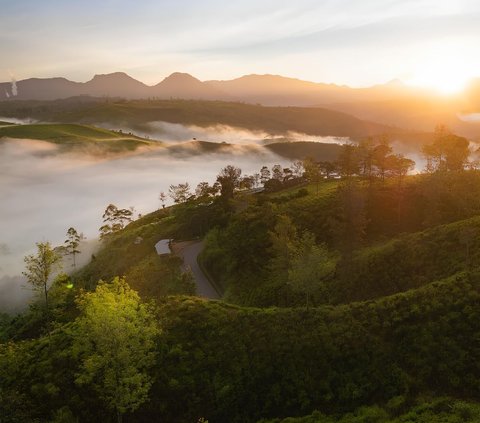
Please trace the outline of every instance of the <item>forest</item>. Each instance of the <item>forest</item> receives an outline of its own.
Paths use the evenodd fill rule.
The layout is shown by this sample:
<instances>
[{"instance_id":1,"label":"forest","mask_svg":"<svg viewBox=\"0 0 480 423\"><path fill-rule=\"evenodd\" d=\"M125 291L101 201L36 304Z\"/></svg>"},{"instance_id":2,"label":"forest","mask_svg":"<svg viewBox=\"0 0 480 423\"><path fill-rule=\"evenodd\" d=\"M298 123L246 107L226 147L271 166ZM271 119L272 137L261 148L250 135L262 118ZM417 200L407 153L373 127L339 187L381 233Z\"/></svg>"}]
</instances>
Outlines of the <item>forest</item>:
<instances>
[{"instance_id":1,"label":"forest","mask_svg":"<svg viewBox=\"0 0 480 423\"><path fill-rule=\"evenodd\" d=\"M132 209L107 204L99 232L101 247L83 268L75 264L81 252L81 228L68 228L64 245L55 246L46 241L36 243L36 252L25 257L25 277L38 296L23 314L0 316L0 422L243 422L273 423L394 422L480 422L478 391L480 376L480 170L467 140L438 125L431 141L423 146L424 168L403 154L395 153L388 136L375 135L339 147L335 160L319 161L309 156L288 166L263 167L247 176L235 165L225 164L214 181L201 182L194 190L186 180L170 186L169 191L159 193L159 209L138 218ZM194 277L176 254L158 255L154 247L159 240L204 240L198 263L222 297L214 300L196 296ZM70 269L60 269L62 258L69 257Z\"/></svg>"}]
</instances>

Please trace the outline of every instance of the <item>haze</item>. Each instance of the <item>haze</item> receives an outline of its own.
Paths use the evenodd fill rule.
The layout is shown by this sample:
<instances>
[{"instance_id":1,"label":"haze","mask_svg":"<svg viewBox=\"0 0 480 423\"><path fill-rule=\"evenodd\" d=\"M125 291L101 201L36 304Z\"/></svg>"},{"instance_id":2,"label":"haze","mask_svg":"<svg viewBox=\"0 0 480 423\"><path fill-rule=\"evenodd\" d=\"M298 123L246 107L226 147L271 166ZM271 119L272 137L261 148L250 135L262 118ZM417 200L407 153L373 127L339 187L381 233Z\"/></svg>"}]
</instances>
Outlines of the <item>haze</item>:
<instances>
[{"instance_id":1,"label":"haze","mask_svg":"<svg viewBox=\"0 0 480 423\"><path fill-rule=\"evenodd\" d=\"M460 89L469 77L480 75L480 59L478 55L480 4L472 0L364 1L345 0L325 1L300 0L295 3L269 0L226 3L218 0L145 1L112 0L100 2L88 0L82 2L47 0L41 2L30 0L6 0L1 3L0 30L0 81L33 77L65 76L73 80L84 81L89 80L93 72L104 73L123 71L148 84L155 84L171 73L179 70L193 74L203 80L233 78L243 74L260 73L280 74L308 80L362 86L377 84L397 78L414 85L433 87L446 93Z\"/></svg>"},{"instance_id":2,"label":"haze","mask_svg":"<svg viewBox=\"0 0 480 423\"><path fill-rule=\"evenodd\" d=\"M262 134L245 131L236 132L234 128L223 127L223 133L227 138L248 139L254 144L241 146L226 154L198 154L194 147L184 147L169 154L165 149L152 150L132 156L112 157L101 157L85 154L59 154L55 145L47 142L28 140L3 140L0 144L0 196L2 203L0 210L0 311L15 311L24 305L31 293L22 288L21 273L24 269L23 257L34 251L35 242L50 241L55 245L62 245L66 231L71 226L84 233L89 241L96 240L102 221L101 217L106 206L110 203L123 207L135 206L136 213L146 214L160 207L158 196L161 191L168 192L169 185L188 181L193 189L199 181L213 182L220 169L231 162L247 173L258 172L263 163L270 166L277 163L287 166L289 161L254 146L262 140ZM221 137L222 131L202 129L200 133L195 127L187 127L157 123L166 139L172 142L192 135L209 139ZM96 243L82 246L81 264L89 260Z\"/></svg>"}]
</instances>

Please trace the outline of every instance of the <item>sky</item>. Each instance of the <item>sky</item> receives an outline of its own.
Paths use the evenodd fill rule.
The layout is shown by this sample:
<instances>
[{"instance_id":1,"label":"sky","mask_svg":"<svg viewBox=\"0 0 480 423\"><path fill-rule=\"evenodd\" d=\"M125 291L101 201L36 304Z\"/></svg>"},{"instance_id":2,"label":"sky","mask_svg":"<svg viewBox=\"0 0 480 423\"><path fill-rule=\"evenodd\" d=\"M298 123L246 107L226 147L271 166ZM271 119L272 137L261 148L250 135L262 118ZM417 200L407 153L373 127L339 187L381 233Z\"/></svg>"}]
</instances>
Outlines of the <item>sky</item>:
<instances>
[{"instance_id":1,"label":"sky","mask_svg":"<svg viewBox=\"0 0 480 423\"><path fill-rule=\"evenodd\" d=\"M38 77L64 76L75 81L87 81L95 74L122 71L150 85L156 84L174 71L187 72L202 80L235 78L245 74L278 74L312 81L361 86L368 86L398 78L413 85L434 86L454 91L470 77L480 76L480 56L477 49L480 44L480 2L473 0L246 0L236 2L221 0L81 0L0 0L0 81Z\"/></svg>"}]
</instances>

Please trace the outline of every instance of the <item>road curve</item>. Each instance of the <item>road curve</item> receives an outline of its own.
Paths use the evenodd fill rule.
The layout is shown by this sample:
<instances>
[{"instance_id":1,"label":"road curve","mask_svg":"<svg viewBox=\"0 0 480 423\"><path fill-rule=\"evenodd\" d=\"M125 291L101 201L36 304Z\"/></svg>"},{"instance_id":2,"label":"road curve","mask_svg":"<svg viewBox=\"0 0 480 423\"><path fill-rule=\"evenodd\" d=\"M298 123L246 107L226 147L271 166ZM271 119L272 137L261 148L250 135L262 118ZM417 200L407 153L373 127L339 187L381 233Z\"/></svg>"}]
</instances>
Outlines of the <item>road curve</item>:
<instances>
[{"instance_id":1,"label":"road curve","mask_svg":"<svg viewBox=\"0 0 480 423\"><path fill-rule=\"evenodd\" d=\"M184 243L177 249L177 253L183 260L185 266L191 270L195 280L197 293L200 296L212 299L219 299L220 296L203 272L198 263L198 256L204 248L203 241L194 241L190 242Z\"/></svg>"}]
</instances>

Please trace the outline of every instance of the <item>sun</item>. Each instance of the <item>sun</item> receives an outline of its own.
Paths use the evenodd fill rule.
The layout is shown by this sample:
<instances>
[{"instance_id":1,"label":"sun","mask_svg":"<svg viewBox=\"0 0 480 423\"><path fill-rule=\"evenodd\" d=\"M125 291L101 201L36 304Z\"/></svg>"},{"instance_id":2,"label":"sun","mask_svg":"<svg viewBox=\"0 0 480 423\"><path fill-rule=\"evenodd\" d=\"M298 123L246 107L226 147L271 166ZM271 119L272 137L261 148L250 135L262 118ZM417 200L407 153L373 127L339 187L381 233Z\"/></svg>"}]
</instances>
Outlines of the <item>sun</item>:
<instances>
[{"instance_id":1,"label":"sun","mask_svg":"<svg viewBox=\"0 0 480 423\"><path fill-rule=\"evenodd\" d=\"M444 63L441 67L433 66L429 66L416 73L408 82L411 85L432 89L444 95L453 95L462 92L466 87L470 77L464 73L462 74L461 69L455 68L448 64Z\"/></svg>"},{"instance_id":2,"label":"sun","mask_svg":"<svg viewBox=\"0 0 480 423\"><path fill-rule=\"evenodd\" d=\"M467 62L467 56L462 50L462 45L449 44L443 45L442 48L431 49L430 54L426 54L418 60L414 69L408 81L410 85L432 89L444 95L453 95L462 92L466 87L469 81L474 75L472 75L472 67Z\"/></svg>"}]
</instances>

